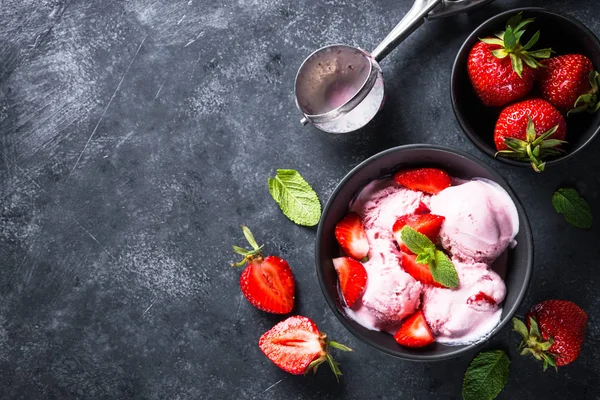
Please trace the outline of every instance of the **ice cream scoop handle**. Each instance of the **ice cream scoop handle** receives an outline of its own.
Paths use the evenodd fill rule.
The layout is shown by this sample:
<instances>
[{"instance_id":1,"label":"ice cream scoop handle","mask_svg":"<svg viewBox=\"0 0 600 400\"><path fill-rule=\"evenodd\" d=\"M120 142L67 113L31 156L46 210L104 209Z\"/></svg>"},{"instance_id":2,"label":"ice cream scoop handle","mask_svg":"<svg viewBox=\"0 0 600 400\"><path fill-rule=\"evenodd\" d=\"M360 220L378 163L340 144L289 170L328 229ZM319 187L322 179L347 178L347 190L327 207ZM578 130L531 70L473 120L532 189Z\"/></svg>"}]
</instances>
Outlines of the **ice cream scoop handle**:
<instances>
[{"instance_id":1,"label":"ice cream scoop handle","mask_svg":"<svg viewBox=\"0 0 600 400\"><path fill-rule=\"evenodd\" d=\"M444 0L415 0L415 1L412 7L404 17L394 28L388 35L375 49L371 54L374 59L379 63L386 56L400 43L404 40L421 25L425 22L425 18L431 10L440 4Z\"/></svg>"}]
</instances>

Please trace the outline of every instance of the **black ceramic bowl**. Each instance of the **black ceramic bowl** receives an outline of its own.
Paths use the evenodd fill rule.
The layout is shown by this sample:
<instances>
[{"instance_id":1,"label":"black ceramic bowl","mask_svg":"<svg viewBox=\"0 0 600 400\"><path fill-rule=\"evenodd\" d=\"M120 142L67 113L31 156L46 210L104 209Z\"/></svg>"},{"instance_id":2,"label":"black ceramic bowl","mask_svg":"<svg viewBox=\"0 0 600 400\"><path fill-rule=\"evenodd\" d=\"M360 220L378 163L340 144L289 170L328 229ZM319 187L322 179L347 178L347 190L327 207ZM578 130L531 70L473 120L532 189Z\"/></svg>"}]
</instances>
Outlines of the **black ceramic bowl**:
<instances>
[{"instance_id":1,"label":"black ceramic bowl","mask_svg":"<svg viewBox=\"0 0 600 400\"><path fill-rule=\"evenodd\" d=\"M600 68L600 42L590 30L573 18L541 8L520 8L504 12L493 17L481 24L466 40L459 51L454 63L451 79L451 97L455 114L462 128L468 137L477 147L493 158L496 150L493 140L495 124L501 109L483 106L475 94L468 76L467 61L470 50L481 37L492 36L495 32L504 30L507 20L516 13L523 12L523 18L535 18L535 22L528 27L523 41L526 42L537 30L541 30L541 37L535 48L541 49L549 47L556 51L556 55L579 53L590 58L596 69ZM566 154L547 160L547 166L555 165L574 156L591 142L600 130L600 112L593 115L584 113L567 118L567 138L568 144L563 146ZM530 167L529 163L512 160L500 156L496 159L511 165Z\"/></svg>"},{"instance_id":2,"label":"black ceramic bowl","mask_svg":"<svg viewBox=\"0 0 600 400\"><path fill-rule=\"evenodd\" d=\"M339 256L339 247L334 235L335 225L347 214L349 203L365 185L376 179L391 175L400 169L427 166L442 168L455 177L466 179L481 177L495 181L507 191L516 205L519 216L520 229L516 239L518 243L514 249L509 250L507 269L505 279L507 294L503 306L501 322L494 330L490 337L507 324L516 311L525 295L531 277L533 261L533 243L531 229L525 211L514 193L504 180L491 168L465 153L447 148L429 145L407 145L393 148L382 152L368 159L352 170L338 185L326 205L317 231L315 255L316 259L316 269L320 285L326 300L335 315L349 331L362 341L388 354L405 359L421 361L431 361L442 360L458 356L479 346L485 342L460 346L449 346L437 343L421 349L406 348L398 345L391 334L366 329L345 315L343 308L343 301L339 296L337 285L337 276L331 259Z\"/></svg>"}]
</instances>

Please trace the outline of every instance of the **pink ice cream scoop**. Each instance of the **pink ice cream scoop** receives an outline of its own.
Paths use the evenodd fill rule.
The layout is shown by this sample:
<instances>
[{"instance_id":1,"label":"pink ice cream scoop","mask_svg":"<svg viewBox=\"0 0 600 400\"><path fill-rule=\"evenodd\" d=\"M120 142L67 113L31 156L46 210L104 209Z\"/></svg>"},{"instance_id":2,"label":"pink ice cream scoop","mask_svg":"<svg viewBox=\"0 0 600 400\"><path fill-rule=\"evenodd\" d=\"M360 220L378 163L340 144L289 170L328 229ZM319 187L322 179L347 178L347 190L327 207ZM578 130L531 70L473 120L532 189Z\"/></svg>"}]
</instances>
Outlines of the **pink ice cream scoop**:
<instances>
[{"instance_id":1,"label":"pink ice cream scoop","mask_svg":"<svg viewBox=\"0 0 600 400\"><path fill-rule=\"evenodd\" d=\"M439 288L427 285L424 290L423 303L423 311L426 319L435 335L438 342L462 344L479 340L493 329L500 321L502 309L498 306L503 301L506 294L505 284L498 274L489 268L487 264L479 263L464 263L455 258L452 261L459 277L459 287L455 289Z\"/></svg>"},{"instance_id":2,"label":"pink ice cream scoop","mask_svg":"<svg viewBox=\"0 0 600 400\"><path fill-rule=\"evenodd\" d=\"M392 179L371 182L366 186L351 206L351 211L355 212L361 216L370 247L369 256L369 261L363 264L368 276L366 288L361 301L357 302L352 308L347 310L349 316L371 329L386 330L400 323L403 319L416 311L419 306L422 285L400 268L400 253L393 240L392 226L398 217L413 212L425 197L422 193L410 190L397 185Z\"/></svg>"},{"instance_id":3,"label":"pink ice cream scoop","mask_svg":"<svg viewBox=\"0 0 600 400\"><path fill-rule=\"evenodd\" d=\"M430 204L431 213L446 217L440 233L442 246L455 257L464 260L479 262L490 263L500 255L510 244L514 245L514 239L519 230L519 223L517 209L509 195L498 185L494 182L482 179L477 179L450 187L431 197Z\"/></svg>"}]
</instances>

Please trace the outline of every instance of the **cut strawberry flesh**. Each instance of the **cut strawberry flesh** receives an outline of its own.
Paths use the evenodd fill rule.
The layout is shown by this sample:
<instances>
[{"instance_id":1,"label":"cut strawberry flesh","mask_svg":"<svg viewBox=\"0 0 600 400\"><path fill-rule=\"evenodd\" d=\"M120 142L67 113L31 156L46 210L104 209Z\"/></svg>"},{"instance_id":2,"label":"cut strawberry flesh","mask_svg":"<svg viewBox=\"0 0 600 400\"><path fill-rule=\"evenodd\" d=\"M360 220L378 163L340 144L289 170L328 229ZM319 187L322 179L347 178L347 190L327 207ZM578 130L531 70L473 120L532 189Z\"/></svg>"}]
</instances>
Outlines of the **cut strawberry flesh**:
<instances>
[{"instance_id":1,"label":"cut strawberry flesh","mask_svg":"<svg viewBox=\"0 0 600 400\"><path fill-rule=\"evenodd\" d=\"M333 259L333 264L338 276L341 291L347 306L350 308L363 293L365 289L367 281L367 274L365 268L360 262L348 257L341 257L339 258Z\"/></svg>"},{"instance_id":2,"label":"cut strawberry flesh","mask_svg":"<svg viewBox=\"0 0 600 400\"><path fill-rule=\"evenodd\" d=\"M268 358L280 368L291 374L298 375L304 374L310 363L318 357L323 349L320 339L320 333L313 321L306 317L298 316L293 316L277 324L273 328L262 335L259 341L259 347Z\"/></svg>"},{"instance_id":3,"label":"cut strawberry flesh","mask_svg":"<svg viewBox=\"0 0 600 400\"><path fill-rule=\"evenodd\" d=\"M417 256L412 254L402 253L401 260L401 265L403 270L410 275L416 280L424 284L431 285L437 287L443 287L442 285L435 281L431 273L427 264L421 264L416 262Z\"/></svg>"},{"instance_id":4,"label":"cut strawberry flesh","mask_svg":"<svg viewBox=\"0 0 600 400\"><path fill-rule=\"evenodd\" d=\"M394 180L399 184L409 189L422 191L431 194L436 194L445 189L451 186L451 178L445 171L434 168L420 168L418 169L403 170L398 172L394 175Z\"/></svg>"},{"instance_id":5,"label":"cut strawberry flesh","mask_svg":"<svg viewBox=\"0 0 600 400\"><path fill-rule=\"evenodd\" d=\"M433 214L422 214L418 215L414 214L410 214L399 217L392 227L394 236L399 245L401 250L406 253L413 254L402 242L400 233L404 226L408 226L412 228L426 236L435 243L439 234L440 230L445 219L445 217Z\"/></svg>"},{"instance_id":6,"label":"cut strawberry flesh","mask_svg":"<svg viewBox=\"0 0 600 400\"><path fill-rule=\"evenodd\" d=\"M240 277L240 285L243 293L250 303L260 310L272 313L281 314L290 313L294 305L295 281L292 272L287 262L279 257L270 256L260 260L255 260L248 265Z\"/></svg>"},{"instance_id":7,"label":"cut strawberry flesh","mask_svg":"<svg viewBox=\"0 0 600 400\"><path fill-rule=\"evenodd\" d=\"M423 347L435 342L435 339L422 311L420 310L406 319L394 336L395 341L403 346L414 348Z\"/></svg>"},{"instance_id":8,"label":"cut strawberry flesh","mask_svg":"<svg viewBox=\"0 0 600 400\"><path fill-rule=\"evenodd\" d=\"M335 237L345 253L350 256L358 260L361 260L367 256L369 251L369 243L359 215L355 213L349 213L346 217L337 224L335 230Z\"/></svg>"},{"instance_id":9,"label":"cut strawberry flesh","mask_svg":"<svg viewBox=\"0 0 600 400\"><path fill-rule=\"evenodd\" d=\"M421 201L420 201L418 206L414 213L415 214L421 215L422 214L428 214L431 212L428 206Z\"/></svg>"},{"instance_id":10,"label":"cut strawberry flesh","mask_svg":"<svg viewBox=\"0 0 600 400\"><path fill-rule=\"evenodd\" d=\"M490 305L496 305L496 302L491 296L481 291L476 294L472 296L467 299L467 304L482 304L486 303Z\"/></svg>"}]
</instances>

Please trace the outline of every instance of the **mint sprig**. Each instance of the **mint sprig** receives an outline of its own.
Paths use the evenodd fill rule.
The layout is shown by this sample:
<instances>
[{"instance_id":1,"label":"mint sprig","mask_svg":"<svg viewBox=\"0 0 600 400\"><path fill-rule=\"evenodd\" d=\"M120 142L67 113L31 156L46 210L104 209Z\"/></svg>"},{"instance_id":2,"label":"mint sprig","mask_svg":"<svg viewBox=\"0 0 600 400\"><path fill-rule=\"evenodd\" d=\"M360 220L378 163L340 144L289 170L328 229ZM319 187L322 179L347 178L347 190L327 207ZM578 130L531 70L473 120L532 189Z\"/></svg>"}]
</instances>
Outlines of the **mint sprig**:
<instances>
[{"instance_id":1,"label":"mint sprig","mask_svg":"<svg viewBox=\"0 0 600 400\"><path fill-rule=\"evenodd\" d=\"M313 226L318 223L321 215L321 205L316 193L297 170L278 169L275 178L268 178L269 190L273 198L279 205L283 213L296 224L306 226Z\"/></svg>"},{"instance_id":2,"label":"mint sprig","mask_svg":"<svg viewBox=\"0 0 600 400\"><path fill-rule=\"evenodd\" d=\"M458 276L455 268L451 261L442 251L438 250L433 242L426 236L420 233L414 229L408 226L404 226L400 233L402 242L414 253L417 255L416 262L420 264L427 264L435 282L439 283L444 286L450 288L456 288L459 284Z\"/></svg>"},{"instance_id":3,"label":"mint sprig","mask_svg":"<svg viewBox=\"0 0 600 400\"><path fill-rule=\"evenodd\" d=\"M494 400L504 387L508 379L510 367L510 360L505 352L501 350L496 350L478 353L469 366L465 374L462 393L464 400Z\"/></svg>"},{"instance_id":4,"label":"mint sprig","mask_svg":"<svg viewBox=\"0 0 600 400\"><path fill-rule=\"evenodd\" d=\"M592 227L593 218L591 208L585 199L583 199L575 189L569 188L561 188L552 196L552 204L558 214L563 214L567 222L579 228L588 229Z\"/></svg>"}]
</instances>

